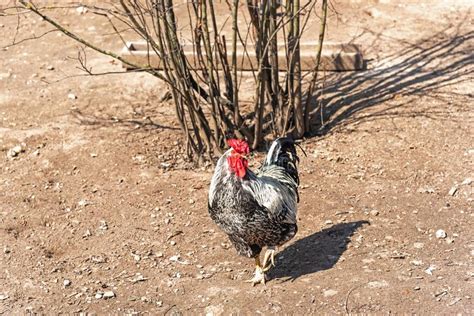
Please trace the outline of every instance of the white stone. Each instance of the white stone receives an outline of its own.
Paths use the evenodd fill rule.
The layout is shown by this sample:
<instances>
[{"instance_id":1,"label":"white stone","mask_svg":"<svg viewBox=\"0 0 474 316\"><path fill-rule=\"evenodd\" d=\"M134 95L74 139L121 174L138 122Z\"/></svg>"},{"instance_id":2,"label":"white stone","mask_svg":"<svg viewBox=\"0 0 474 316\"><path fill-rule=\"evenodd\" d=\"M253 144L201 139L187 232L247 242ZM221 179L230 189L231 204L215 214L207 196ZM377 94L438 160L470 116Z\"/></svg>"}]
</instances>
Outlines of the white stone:
<instances>
[{"instance_id":1,"label":"white stone","mask_svg":"<svg viewBox=\"0 0 474 316\"><path fill-rule=\"evenodd\" d=\"M413 245L414 248L418 249L422 249L424 246L424 244L420 242L415 242Z\"/></svg>"},{"instance_id":2,"label":"white stone","mask_svg":"<svg viewBox=\"0 0 474 316\"><path fill-rule=\"evenodd\" d=\"M433 271L437 268L435 266L431 265L425 270L424 271L425 273L431 275L433 275Z\"/></svg>"},{"instance_id":3,"label":"white stone","mask_svg":"<svg viewBox=\"0 0 474 316\"><path fill-rule=\"evenodd\" d=\"M173 255L175 256L171 256L169 259L169 261L176 262L178 262L180 260L180 256L178 255Z\"/></svg>"},{"instance_id":4,"label":"white stone","mask_svg":"<svg viewBox=\"0 0 474 316\"><path fill-rule=\"evenodd\" d=\"M76 7L76 12L81 15L82 15L88 12L88 9L85 7L81 6L77 8Z\"/></svg>"},{"instance_id":5,"label":"white stone","mask_svg":"<svg viewBox=\"0 0 474 316\"><path fill-rule=\"evenodd\" d=\"M380 288L387 287L389 285L387 281L383 280L379 281L373 281L368 283L368 286L371 288Z\"/></svg>"},{"instance_id":6,"label":"white stone","mask_svg":"<svg viewBox=\"0 0 474 316\"><path fill-rule=\"evenodd\" d=\"M433 188L429 187L421 187L418 189L418 193L427 193L431 194L435 192L435 190Z\"/></svg>"},{"instance_id":7,"label":"white stone","mask_svg":"<svg viewBox=\"0 0 474 316\"><path fill-rule=\"evenodd\" d=\"M436 238L441 239L443 239L447 237L447 233L443 230L442 229L438 229L435 234L436 236Z\"/></svg>"},{"instance_id":8,"label":"white stone","mask_svg":"<svg viewBox=\"0 0 474 316\"><path fill-rule=\"evenodd\" d=\"M4 73L0 73L0 80L7 79L11 77L12 75L12 73L11 72L8 72Z\"/></svg>"},{"instance_id":9,"label":"white stone","mask_svg":"<svg viewBox=\"0 0 474 316\"><path fill-rule=\"evenodd\" d=\"M131 253L132 256L136 262L139 262L141 259L140 255L133 253Z\"/></svg>"},{"instance_id":10,"label":"white stone","mask_svg":"<svg viewBox=\"0 0 474 316\"><path fill-rule=\"evenodd\" d=\"M218 305L211 305L206 307L204 311L205 311L205 315L208 316L222 315L224 312L224 307L220 304Z\"/></svg>"},{"instance_id":11,"label":"white stone","mask_svg":"<svg viewBox=\"0 0 474 316\"><path fill-rule=\"evenodd\" d=\"M105 220L101 220L100 223L99 228L100 230L104 230L104 231L108 229L108 225L106 221Z\"/></svg>"},{"instance_id":12,"label":"white stone","mask_svg":"<svg viewBox=\"0 0 474 316\"><path fill-rule=\"evenodd\" d=\"M326 297L330 297L335 295L339 292L337 291L332 289L328 289L328 290L323 291L323 296Z\"/></svg>"},{"instance_id":13,"label":"white stone","mask_svg":"<svg viewBox=\"0 0 474 316\"><path fill-rule=\"evenodd\" d=\"M377 210L371 210L370 213L372 216L378 216L379 215L379 211Z\"/></svg>"}]
</instances>

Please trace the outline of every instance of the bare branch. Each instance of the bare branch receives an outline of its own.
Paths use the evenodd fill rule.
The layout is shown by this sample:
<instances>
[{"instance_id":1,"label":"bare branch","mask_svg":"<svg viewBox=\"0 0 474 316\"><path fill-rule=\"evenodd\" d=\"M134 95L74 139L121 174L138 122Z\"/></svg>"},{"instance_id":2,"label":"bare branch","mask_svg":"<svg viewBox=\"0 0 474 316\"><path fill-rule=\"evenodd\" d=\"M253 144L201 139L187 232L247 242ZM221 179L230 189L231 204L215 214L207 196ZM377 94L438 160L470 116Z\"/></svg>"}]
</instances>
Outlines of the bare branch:
<instances>
[{"instance_id":1,"label":"bare branch","mask_svg":"<svg viewBox=\"0 0 474 316\"><path fill-rule=\"evenodd\" d=\"M279 7L279 1L247 0L243 2L237 0L225 1L232 14L219 21L217 17L218 3L213 1L189 1L184 4L188 14L188 25L179 26L175 14L181 5L175 5L172 0L157 1L147 0L121 0L114 3L91 5L78 3L56 6L37 6L34 1L18 0L16 10L18 21L15 34L20 34L20 17L27 12L33 12L55 28L40 35L19 40L13 35L12 46L39 38L58 30L81 45L76 58L82 74L69 76L58 81L80 76L99 76L111 74L123 74L123 71L94 72L87 59L86 48L110 57L137 72L146 72L162 80L167 84L174 101L176 116L186 140L186 148L189 157L200 159L205 153L210 159L225 146L224 138L233 134L247 139L254 149L260 146L265 136L293 133L297 138L310 130L308 97L304 108L302 102L302 86L305 74L301 72L299 44L301 37L310 23L317 0L302 1L298 0L287 0L285 8ZM112 36L126 46L129 35L143 39L146 58L139 62L108 50L100 44L90 41L69 29L45 13L58 8L69 9L84 7L93 14L108 22L107 36ZM241 91L242 87L247 85L245 78L253 79L254 98L246 100ZM193 47L193 56L189 58L183 47L190 41ZM315 67L310 87L313 94L318 68ZM245 65L252 72L250 78L238 67ZM153 55L158 56L159 67L155 69ZM230 32L230 45L226 41L225 32ZM321 23L326 24L326 15Z\"/></svg>"}]
</instances>

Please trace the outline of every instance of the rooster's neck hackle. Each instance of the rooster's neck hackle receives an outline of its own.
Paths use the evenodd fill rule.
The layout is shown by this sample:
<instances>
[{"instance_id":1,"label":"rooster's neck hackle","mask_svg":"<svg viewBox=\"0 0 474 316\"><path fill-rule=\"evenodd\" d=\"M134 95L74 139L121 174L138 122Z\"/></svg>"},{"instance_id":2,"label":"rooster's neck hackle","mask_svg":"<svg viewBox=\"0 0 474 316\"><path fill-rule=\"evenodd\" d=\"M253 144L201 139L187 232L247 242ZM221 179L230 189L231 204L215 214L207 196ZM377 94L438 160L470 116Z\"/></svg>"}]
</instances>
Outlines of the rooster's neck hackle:
<instances>
[{"instance_id":1,"label":"rooster's neck hackle","mask_svg":"<svg viewBox=\"0 0 474 316\"><path fill-rule=\"evenodd\" d=\"M229 149L223 154L216 164L215 171L212 178L210 187L209 192L209 202L212 204L215 194L217 184L226 186L230 186L232 182L232 178L236 178L234 174L232 173L227 159L231 154L232 149Z\"/></svg>"}]
</instances>

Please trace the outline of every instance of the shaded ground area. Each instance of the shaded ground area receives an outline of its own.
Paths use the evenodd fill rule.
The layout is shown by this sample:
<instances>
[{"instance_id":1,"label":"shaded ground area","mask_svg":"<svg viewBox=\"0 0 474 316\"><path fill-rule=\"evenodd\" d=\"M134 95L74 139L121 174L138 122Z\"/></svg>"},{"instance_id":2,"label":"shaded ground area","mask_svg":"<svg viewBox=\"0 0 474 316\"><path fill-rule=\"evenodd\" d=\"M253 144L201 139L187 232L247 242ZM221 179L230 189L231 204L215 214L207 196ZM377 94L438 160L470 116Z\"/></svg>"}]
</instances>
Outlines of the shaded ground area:
<instances>
[{"instance_id":1,"label":"shaded ground area","mask_svg":"<svg viewBox=\"0 0 474 316\"><path fill-rule=\"evenodd\" d=\"M0 50L0 313L150 313L154 314L323 313L468 313L474 309L472 294L474 290L473 171L474 144L473 129L474 58L473 17L468 1L431 1L420 4L416 1L346 1L335 4L338 14L331 13L328 40L353 41L363 47L368 71L351 73L327 73L321 82L325 92L319 99L324 106L316 115L319 132L301 144L309 156L301 158L301 201L299 209L299 230L297 236L280 250L266 286L252 287L242 281L251 278L253 261L238 257L228 241L207 216L207 192L213 167L192 168L177 146L183 142L171 103L160 101L165 86L144 74L64 78L77 74L76 63L77 46L54 32L38 40ZM89 27L78 31L118 52L121 44L111 40L97 16L69 12L59 18L75 29L78 18ZM118 71L121 67L109 59L91 54L88 62L98 71ZM45 23L30 17L24 35L47 30ZM0 31L14 35L16 19L0 16ZM252 164L257 168L264 155L256 152ZM8 38L0 38L0 46L8 45Z\"/></svg>"}]
</instances>

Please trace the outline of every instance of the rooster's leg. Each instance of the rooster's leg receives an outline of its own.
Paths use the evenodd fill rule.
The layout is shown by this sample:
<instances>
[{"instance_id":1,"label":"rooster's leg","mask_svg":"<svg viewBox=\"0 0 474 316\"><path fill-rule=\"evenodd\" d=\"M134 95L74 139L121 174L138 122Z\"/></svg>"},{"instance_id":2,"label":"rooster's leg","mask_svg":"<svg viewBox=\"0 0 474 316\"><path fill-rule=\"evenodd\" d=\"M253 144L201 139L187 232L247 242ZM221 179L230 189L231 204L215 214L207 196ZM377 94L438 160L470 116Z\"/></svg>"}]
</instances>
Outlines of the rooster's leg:
<instances>
[{"instance_id":1,"label":"rooster's leg","mask_svg":"<svg viewBox=\"0 0 474 316\"><path fill-rule=\"evenodd\" d=\"M266 279L265 278L264 270L260 262L259 256L258 255L255 259L256 268L255 271L254 276L252 279L245 281L248 283L252 283L253 287L256 284L260 283L265 284Z\"/></svg>"},{"instance_id":2,"label":"rooster's leg","mask_svg":"<svg viewBox=\"0 0 474 316\"><path fill-rule=\"evenodd\" d=\"M275 264L274 257L276 252L275 247L268 247L264 255L263 266L262 264L263 270L264 272L268 271L273 265L274 268ZM270 258L270 262L268 262L269 260Z\"/></svg>"}]
</instances>

